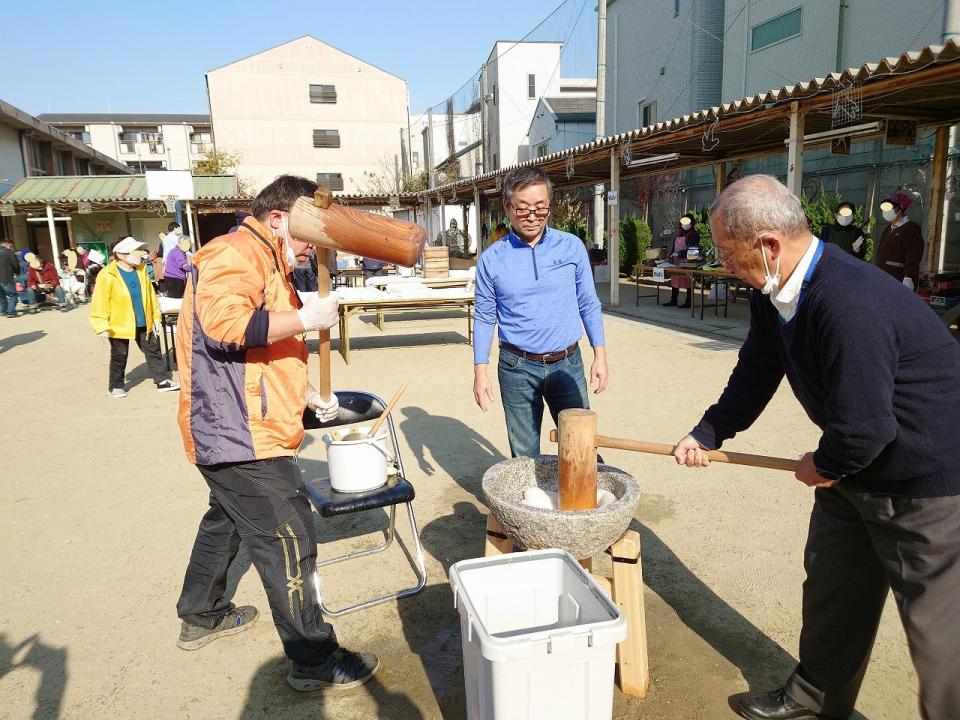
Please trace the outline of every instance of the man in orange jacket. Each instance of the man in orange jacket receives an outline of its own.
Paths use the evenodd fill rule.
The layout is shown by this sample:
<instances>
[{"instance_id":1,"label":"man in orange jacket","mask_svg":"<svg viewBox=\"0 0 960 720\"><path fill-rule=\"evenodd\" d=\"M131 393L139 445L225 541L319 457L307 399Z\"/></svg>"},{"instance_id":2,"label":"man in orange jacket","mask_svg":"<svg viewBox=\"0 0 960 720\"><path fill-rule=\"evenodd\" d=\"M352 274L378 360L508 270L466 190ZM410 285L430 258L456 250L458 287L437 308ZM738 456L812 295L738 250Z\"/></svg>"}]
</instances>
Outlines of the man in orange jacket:
<instances>
[{"instance_id":1,"label":"man in orange jacket","mask_svg":"<svg viewBox=\"0 0 960 720\"><path fill-rule=\"evenodd\" d=\"M338 320L338 300L335 293L323 298L307 293L301 303L291 281L291 267L309 258L310 246L289 235L289 211L299 196L312 196L317 186L304 178L283 175L262 190L236 232L216 238L197 251L187 280L178 325L177 357L183 384L180 397L179 422L187 456L198 468L210 488L209 507L200 524L177 609L183 624L177 646L194 651L215 639L249 629L259 617L253 606L236 607L225 595L227 572L242 539L265 587L275 625L292 666L286 680L295 690L348 689L369 681L380 663L376 655L347 651L339 646L332 626L323 619L319 606L319 584L316 568L317 537L296 456L303 437L302 413L309 405L323 421L337 417L337 399L324 403L308 384L305 332L332 327Z\"/></svg>"}]
</instances>

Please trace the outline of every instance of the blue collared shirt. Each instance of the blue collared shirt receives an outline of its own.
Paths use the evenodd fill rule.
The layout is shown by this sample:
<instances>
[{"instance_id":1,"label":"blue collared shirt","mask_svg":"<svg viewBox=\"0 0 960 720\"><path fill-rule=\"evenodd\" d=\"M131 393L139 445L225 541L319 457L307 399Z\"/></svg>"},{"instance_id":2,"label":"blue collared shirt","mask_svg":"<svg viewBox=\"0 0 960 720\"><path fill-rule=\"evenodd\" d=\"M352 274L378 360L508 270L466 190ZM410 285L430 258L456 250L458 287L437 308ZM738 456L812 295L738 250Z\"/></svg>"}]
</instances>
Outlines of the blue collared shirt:
<instances>
[{"instance_id":1,"label":"blue collared shirt","mask_svg":"<svg viewBox=\"0 0 960 720\"><path fill-rule=\"evenodd\" d=\"M528 352L540 354L562 350L579 341L584 327L592 347L604 346L604 335L600 302L597 296L587 253L582 241L576 236L547 227L541 240L532 247L520 240L512 231L481 254L477 267L476 280L474 330L474 364L486 364L489 358L494 326L498 326L500 340Z\"/></svg>"}]
</instances>

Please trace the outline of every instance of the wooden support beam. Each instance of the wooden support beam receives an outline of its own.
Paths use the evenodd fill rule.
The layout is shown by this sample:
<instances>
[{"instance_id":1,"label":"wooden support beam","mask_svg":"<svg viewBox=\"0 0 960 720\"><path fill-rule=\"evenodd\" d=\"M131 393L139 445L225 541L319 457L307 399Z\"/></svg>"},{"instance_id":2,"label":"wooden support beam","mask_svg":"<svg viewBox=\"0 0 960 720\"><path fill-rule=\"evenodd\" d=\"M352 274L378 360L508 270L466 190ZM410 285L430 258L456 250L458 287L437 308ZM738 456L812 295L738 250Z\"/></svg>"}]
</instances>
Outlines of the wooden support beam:
<instances>
[{"instance_id":1,"label":"wooden support beam","mask_svg":"<svg viewBox=\"0 0 960 720\"><path fill-rule=\"evenodd\" d=\"M626 694L642 698L646 695L649 684L649 670L640 549L640 535L635 531L629 530L610 548L613 561L613 578L612 587L613 599L628 622L628 637L618 645L617 655L620 689Z\"/></svg>"},{"instance_id":2,"label":"wooden support beam","mask_svg":"<svg viewBox=\"0 0 960 720\"><path fill-rule=\"evenodd\" d=\"M486 521L486 534L484 556L488 557L511 553L513 549L513 540L507 536L503 528L498 521L494 518L492 514L488 514Z\"/></svg>"},{"instance_id":3,"label":"wooden support beam","mask_svg":"<svg viewBox=\"0 0 960 720\"><path fill-rule=\"evenodd\" d=\"M944 238L943 210L945 199L945 192L950 133L950 127L942 127L937 131L931 169L930 196L928 206L927 242L925 268L927 272L941 272L942 253L941 249Z\"/></svg>"},{"instance_id":4,"label":"wooden support beam","mask_svg":"<svg viewBox=\"0 0 960 720\"><path fill-rule=\"evenodd\" d=\"M726 170L727 164L723 161L718 163L714 164L714 169L716 185L716 195L718 196L722 193L726 186Z\"/></svg>"},{"instance_id":5,"label":"wooden support beam","mask_svg":"<svg viewBox=\"0 0 960 720\"><path fill-rule=\"evenodd\" d=\"M802 192L804 142L804 115L799 108L799 102L795 101L791 103L790 130L788 145L788 166L787 187L795 196L800 197Z\"/></svg>"}]
</instances>

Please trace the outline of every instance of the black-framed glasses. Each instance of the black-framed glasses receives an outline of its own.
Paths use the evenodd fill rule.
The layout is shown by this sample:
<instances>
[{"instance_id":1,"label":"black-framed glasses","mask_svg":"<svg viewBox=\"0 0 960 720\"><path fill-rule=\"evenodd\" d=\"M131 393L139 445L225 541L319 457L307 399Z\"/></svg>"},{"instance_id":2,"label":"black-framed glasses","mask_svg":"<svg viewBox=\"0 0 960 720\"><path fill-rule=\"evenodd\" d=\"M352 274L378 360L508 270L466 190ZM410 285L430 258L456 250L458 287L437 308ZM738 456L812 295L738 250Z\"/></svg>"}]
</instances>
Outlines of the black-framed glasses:
<instances>
[{"instance_id":1,"label":"black-framed glasses","mask_svg":"<svg viewBox=\"0 0 960 720\"><path fill-rule=\"evenodd\" d=\"M538 218L545 218L550 212L550 207L519 208L515 207L511 202L509 207L514 211L518 218L525 218L532 214L533 214Z\"/></svg>"}]
</instances>

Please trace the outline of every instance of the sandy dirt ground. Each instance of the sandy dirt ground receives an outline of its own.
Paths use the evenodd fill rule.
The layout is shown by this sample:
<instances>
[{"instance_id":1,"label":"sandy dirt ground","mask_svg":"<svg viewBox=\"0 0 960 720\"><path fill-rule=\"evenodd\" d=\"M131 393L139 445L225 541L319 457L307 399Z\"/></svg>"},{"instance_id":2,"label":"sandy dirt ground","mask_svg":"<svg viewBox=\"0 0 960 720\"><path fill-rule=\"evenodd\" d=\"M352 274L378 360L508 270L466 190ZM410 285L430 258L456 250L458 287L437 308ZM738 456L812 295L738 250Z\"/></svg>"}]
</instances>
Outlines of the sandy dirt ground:
<instances>
[{"instance_id":1,"label":"sandy dirt ground","mask_svg":"<svg viewBox=\"0 0 960 720\"><path fill-rule=\"evenodd\" d=\"M263 617L253 630L188 653L174 647L179 628L175 606L196 527L206 505L205 484L184 458L175 419L176 395L155 393L138 350L131 348L128 398L114 401L106 396L108 350L93 337L83 309L0 320L0 395L5 419L0 462L0 598L0 719L160 718L270 720L384 718L414 720L466 718L460 629L446 575L452 562L482 555L484 514L479 481L485 468L509 455L501 409L482 414L471 397L471 349L465 342L465 320L454 313L389 318L383 334L367 319L354 319L355 346L349 367L334 353L334 386L367 390L389 397L402 380L409 388L396 413L407 473L417 488L416 511L427 558L429 586L419 595L340 618L333 623L344 646L378 651L384 664L372 683L345 693L300 695L284 685L286 665L258 577L242 549L230 576L237 603L258 605ZM801 556L813 494L786 473L715 465L705 472L678 468L667 458L608 451L605 460L640 479L643 497L634 525L640 531L652 683L646 700L615 694L615 718L697 720L734 717L728 699L739 692L776 686L796 663L802 575ZM606 316L611 388L594 399L602 432L670 443L683 436L720 392L736 358L736 343L656 328L628 318ZM915 720L916 682L895 608L889 601L860 698L858 717L873 720ZM795 457L815 446L818 433L783 387L755 428L729 444L729 449ZM325 598L336 607L370 589L398 588L411 581L404 554L408 540L385 554L321 571ZM331 522L316 517L322 558L368 543L387 525L385 512ZM314 438L303 450L304 473L323 472L322 444Z\"/></svg>"}]
</instances>

